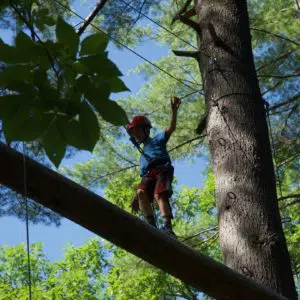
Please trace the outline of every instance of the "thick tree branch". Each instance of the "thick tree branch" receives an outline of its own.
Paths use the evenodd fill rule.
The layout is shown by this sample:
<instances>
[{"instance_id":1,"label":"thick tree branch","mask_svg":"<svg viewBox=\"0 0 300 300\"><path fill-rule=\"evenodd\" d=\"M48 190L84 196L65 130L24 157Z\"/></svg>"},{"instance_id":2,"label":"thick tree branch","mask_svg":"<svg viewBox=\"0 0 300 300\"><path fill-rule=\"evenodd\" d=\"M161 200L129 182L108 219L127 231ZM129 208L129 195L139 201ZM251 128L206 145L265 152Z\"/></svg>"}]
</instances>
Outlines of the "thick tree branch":
<instances>
[{"instance_id":1,"label":"thick tree branch","mask_svg":"<svg viewBox=\"0 0 300 300\"><path fill-rule=\"evenodd\" d=\"M85 30L97 15L104 6L108 0L100 0L98 4L97 4L95 8L88 16L85 21L80 27L77 31L78 35L80 36Z\"/></svg>"},{"instance_id":2,"label":"thick tree branch","mask_svg":"<svg viewBox=\"0 0 300 300\"><path fill-rule=\"evenodd\" d=\"M206 293L210 296L221 300L225 294L227 298L249 300L257 299L272 300L285 298L225 266L195 251L162 232L152 227L107 201L101 197L42 165L0 143L0 182L19 193L24 194L24 160L27 183L27 195L39 203L108 240L118 246L123 248L151 264L176 277L189 285Z\"/></svg>"}]
</instances>

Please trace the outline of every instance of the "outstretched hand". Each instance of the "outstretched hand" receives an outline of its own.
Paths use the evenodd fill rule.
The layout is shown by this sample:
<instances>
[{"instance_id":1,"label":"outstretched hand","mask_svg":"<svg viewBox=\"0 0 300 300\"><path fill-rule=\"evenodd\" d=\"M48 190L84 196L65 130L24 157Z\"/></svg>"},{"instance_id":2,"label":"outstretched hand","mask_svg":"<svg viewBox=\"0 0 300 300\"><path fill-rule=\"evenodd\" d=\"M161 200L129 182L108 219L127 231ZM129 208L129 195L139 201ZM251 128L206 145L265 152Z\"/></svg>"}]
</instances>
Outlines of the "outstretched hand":
<instances>
[{"instance_id":1,"label":"outstretched hand","mask_svg":"<svg viewBox=\"0 0 300 300\"><path fill-rule=\"evenodd\" d=\"M178 109L181 104L181 100L177 97L173 96L171 99L171 108L173 112L177 112Z\"/></svg>"}]
</instances>

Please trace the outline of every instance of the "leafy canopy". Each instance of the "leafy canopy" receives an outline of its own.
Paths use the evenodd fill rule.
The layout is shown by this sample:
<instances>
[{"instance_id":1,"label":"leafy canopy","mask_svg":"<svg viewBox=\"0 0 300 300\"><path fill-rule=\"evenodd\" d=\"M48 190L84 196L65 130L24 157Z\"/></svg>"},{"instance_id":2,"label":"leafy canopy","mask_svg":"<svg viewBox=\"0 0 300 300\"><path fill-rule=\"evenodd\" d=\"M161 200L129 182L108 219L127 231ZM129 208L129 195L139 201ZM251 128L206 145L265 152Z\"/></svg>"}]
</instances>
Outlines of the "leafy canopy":
<instances>
[{"instance_id":1,"label":"leafy canopy","mask_svg":"<svg viewBox=\"0 0 300 300\"><path fill-rule=\"evenodd\" d=\"M0 97L0 115L2 122L2 128L7 141L29 141L40 140L41 144L50 160L58 167L65 154L67 145L80 149L92 151L99 138L100 131L99 122L99 117L117 126L125 125L128 121L125 111L114 101L109 99L111 92L119 92L128 90L120 78L122 74L114 63L108 59L107 47L108 39L103 33L96 33L88 36L81 41L74 28L61 17L55 19L51 17L47 8L38 9L34 0L31 6L25 0L20 7L10 1L10 7L18 15L25 25L24 30L20 30L16 36L13 45L6 44L0 39L0 65L1 69L0 82L0 87L4 92ZM52 39L42 40L39 35L40 31L44 30L45 26L55 26L55 35ZM29 11L31 18L27 17Z\"/></svg>"}]
</instances>

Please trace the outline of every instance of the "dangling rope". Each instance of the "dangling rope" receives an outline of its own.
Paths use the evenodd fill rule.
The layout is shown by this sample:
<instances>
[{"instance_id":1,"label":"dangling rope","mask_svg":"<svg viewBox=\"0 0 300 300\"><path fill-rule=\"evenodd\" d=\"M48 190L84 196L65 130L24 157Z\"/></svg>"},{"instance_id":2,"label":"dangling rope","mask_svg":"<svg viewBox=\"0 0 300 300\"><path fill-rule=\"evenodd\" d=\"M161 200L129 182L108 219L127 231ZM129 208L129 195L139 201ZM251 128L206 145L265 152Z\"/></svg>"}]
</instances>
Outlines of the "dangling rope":
<instances>
[{"instance_id":1,"label":"dangling rope","mask_svg":"<svg viewBox=\"0 0 300 300\"><path fill-rule=\"evenodd\" d=\"M26 236L27 256L27 263L28 283L29 295L29 299L32 300L32 291L31 272L30 253L30 248L29 229L29 220L28 207L27 190L27 186L26 167L26 149L24 141L23 144L23 168L24 188L24 194L23 198L25 205L25 209L26 229Z\"/></svg>"}]
</instances>

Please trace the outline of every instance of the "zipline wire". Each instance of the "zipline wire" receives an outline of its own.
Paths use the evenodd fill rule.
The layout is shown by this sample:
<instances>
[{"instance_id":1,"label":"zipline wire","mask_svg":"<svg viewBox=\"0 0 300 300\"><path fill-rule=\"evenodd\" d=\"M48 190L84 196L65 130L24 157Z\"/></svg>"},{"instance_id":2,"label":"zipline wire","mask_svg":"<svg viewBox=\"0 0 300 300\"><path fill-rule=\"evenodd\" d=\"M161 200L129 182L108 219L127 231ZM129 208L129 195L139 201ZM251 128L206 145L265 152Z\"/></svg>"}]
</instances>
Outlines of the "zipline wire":
<instances>
[{"instance_id":1,"label":"zipline wire","mask_svg":"<svg viewBox=\"0 0 300 300\"><path fill-rule=\"evenodd\" d=\"M196 89L187 84L182 80L173 75L156 64L155 64L137 52L118 40L119 39L115 38L97 26L92 23L88 24L98 31L106 35L112 40L120 45L140 58L167 75L182 84L194 91L198 91ZM70 12L82 20L85 21L85 19L73 10L61 3L57 0L53 0L62 7Z\"/></svg>"},{"instance_id":2,"label":"zipline wire","mask_svg":"<svg viewBox=\"0 0 300 300\"><path fill-rule=\"evenodd\" d=\"M140 13L140 15L144 17L150 21L166 31L170 34L177 38L194 49L198 51L200 50L195 46L190 43L173 32L166 27L156 21L140 11L140 10L134 7L130 4L123 0L119 0L122 2L132 9Z\"/></svg>"},{"instance_id":3,"label":"zipline wire","mask_svg":"<svg viewBox=\"0 0 300 300\"><path fill-rule=\"evenodd\" d=\"M27 258L27 267L28 285L29 299L32 300L32 286L31 271L30 250L30 246L29 225L29 213L28 208L27 187L27 181L26 160L26 147L24 141L23 144L23 171L23 175L24 183L23 181L24 189L24 195L23 197L25 205L25 210L26 230L26 238Z\"/></svg>"}]
</instances>

